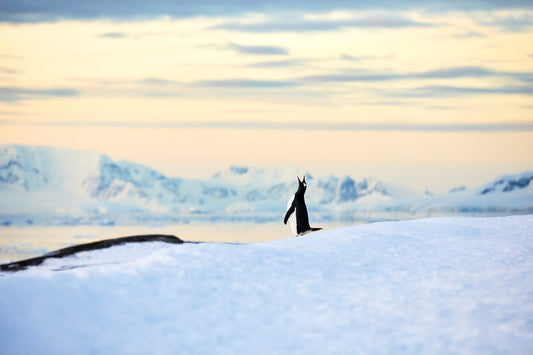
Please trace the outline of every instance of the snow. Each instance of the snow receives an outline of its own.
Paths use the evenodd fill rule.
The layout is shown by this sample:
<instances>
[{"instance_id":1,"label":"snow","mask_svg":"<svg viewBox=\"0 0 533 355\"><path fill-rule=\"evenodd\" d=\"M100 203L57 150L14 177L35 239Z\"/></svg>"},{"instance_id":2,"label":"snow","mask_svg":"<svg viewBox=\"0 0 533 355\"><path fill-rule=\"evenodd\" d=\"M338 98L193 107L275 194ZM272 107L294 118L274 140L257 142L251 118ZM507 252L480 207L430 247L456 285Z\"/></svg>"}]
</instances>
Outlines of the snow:
<instances>
[{"instance_id":1,"label":"snow","mask_svg":"<svg viewBox=\"0 0 533 355\"><path fill-rule=\"evenodd\" d=\"M533 353L533 215L523 216L480 218L451 217L368 224L316 232L302 237L252 244L232 244L214 243L171 245L159 243L131 244L50 261L22 272L0 275L0 354L79 354L100 353L129 354L164 353L189 354L217 353L292 354L415 354L484 353L529 354Z\"/></svg>"}]
</instances>

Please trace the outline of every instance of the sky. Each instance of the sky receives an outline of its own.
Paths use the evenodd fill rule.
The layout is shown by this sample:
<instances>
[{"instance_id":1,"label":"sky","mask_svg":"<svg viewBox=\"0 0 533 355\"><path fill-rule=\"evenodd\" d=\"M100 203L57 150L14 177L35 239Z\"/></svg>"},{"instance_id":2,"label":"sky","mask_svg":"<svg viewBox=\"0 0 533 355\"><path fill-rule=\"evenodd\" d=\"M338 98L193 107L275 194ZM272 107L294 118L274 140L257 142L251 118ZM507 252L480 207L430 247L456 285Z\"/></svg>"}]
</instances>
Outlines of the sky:
<instances>
[{"instance_id":1,"label":"sky","mask_svg":"<svg viewBox=\"0 0 533 355\"><path fill-rule=\"evenodd\" d=\"M97 151L118 160L123 159L146 164L169 176L206 178L232 164L267 167L297 166L313 172L378 178L384 181L440 192L459 186L475 187L501 175L533 169L533 3L526 1L382 1L362 2L340 1L167 1L94 1L90 2L9 0L0 2L0 144L34 144Z\"/></svg>"}]
</instances>

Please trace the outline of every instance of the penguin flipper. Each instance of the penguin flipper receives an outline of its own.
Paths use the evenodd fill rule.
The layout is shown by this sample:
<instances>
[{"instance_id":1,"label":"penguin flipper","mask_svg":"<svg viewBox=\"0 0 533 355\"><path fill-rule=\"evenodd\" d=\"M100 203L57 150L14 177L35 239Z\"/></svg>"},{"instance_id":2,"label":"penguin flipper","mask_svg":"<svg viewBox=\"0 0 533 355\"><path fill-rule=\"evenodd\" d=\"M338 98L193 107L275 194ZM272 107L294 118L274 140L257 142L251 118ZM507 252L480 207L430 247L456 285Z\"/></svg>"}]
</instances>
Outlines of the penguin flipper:
<instances>
[{"instance_id":1,"label":"penguin flipper","mask_svg":"<svg viewBox=\"0 0 533 355\"><path fill-rule=\"evenodd\" d=\"M287 211L284 218L284 224L287 224L287 222L290 217L293 212L294 214L295 208L295 203L293 199L291 206Z\"/></svg>"}]
</instances>

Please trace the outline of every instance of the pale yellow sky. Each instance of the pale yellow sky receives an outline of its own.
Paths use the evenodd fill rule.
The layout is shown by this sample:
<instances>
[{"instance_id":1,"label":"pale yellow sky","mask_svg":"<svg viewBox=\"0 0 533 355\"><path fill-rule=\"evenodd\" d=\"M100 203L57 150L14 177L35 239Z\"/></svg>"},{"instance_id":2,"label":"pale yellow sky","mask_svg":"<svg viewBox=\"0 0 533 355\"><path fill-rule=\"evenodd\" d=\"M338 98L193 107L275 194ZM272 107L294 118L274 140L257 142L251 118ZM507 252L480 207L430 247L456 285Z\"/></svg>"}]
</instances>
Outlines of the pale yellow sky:
<instances>
[{"instance_id":1,"label":"pale yellow sky","mask_svg":"<svg viewBox=\"0 0 533 355\"><path fill-rule=\"evenodd\" d=\"M513 173L533 168L533 11L517 10L423 12L425 11L343 10L277 13L259 12L182 17L152 16L141 19L67 18L54 21L0 22L0 144L38 144L97 151L152 166L171 176L207 176L231 163L264 166L298 165L304 169L360 176L375 176L383 180L443 190L462 184L479 184L503 173Z\"/></svg>"}]
</instances>

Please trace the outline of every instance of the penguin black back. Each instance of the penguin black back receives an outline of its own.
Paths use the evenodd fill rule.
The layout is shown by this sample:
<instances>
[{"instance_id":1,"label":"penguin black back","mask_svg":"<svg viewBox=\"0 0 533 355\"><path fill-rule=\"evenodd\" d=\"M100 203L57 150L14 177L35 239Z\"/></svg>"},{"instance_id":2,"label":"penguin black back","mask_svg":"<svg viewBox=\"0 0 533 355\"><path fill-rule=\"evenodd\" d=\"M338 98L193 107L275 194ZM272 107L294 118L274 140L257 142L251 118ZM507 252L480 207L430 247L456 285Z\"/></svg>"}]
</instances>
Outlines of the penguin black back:
<instances>
[{"instance_id":1,"label":"penguin black back","mask_svg":"<svg viewBox=\"0 0 533 355\"><path fill-rule=\"evenodd\" d=\"M319 230L322 228L311 228L309 222L309 218L304 196L307 188L307 184L305 180L305 174L302 180L298 177L298 188L292 199L292 203L288 204L288 209L285 215L284 224L286 224L292 214L295 213L296 217L296 235L301 235L313 231Z\"/></svg>"}]
</instances>

